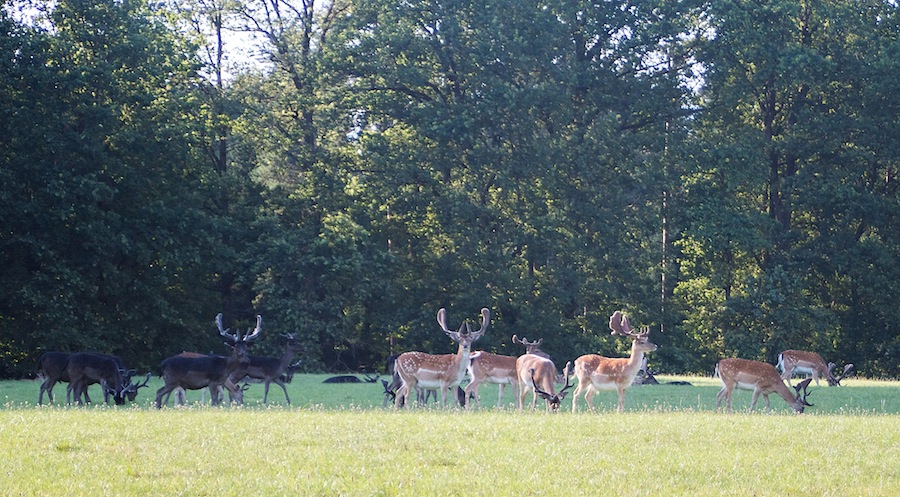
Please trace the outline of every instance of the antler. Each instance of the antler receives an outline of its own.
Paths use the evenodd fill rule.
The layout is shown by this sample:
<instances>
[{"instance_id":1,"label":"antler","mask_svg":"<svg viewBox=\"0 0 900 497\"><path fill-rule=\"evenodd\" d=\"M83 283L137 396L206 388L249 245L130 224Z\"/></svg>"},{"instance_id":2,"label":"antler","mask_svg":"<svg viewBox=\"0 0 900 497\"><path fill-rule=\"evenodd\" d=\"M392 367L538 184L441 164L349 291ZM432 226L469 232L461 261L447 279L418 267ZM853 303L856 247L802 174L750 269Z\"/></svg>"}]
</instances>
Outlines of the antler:
<instances>
[{"instance_id":1,"label":"antler","mask_svg":"<svg viewBox=\"0 0 900 497\"><path fill-rule=\"evenodd\" d=\"M854 364L849 363L844 366L843 371L840 376L835 378L835 385L840 387L840 381L853 372L855 368Z\"/></svg>"},{"instance_id":2,"label":"antler","mask_svg":"<svg viewBox=\"0 0 900 497\"><path fill-rule=\"evenodd\" d=\"M618 334L635 338L643 338L647 336L650 330L649 327L643 327L640 332L634 332L630 325L628 318L620 311L615 311L610 318L609 325L613 335Z\"/></svg>"},{"instance_id":3,"label":"antler","mask_svg":"<svg viewBox=\"0 0 900 497\"><path fill-rule=\"evenodd\" d=\"M437 321L441 329L448 335L452 337L455 333L457 334L463 330L461 325L459 332L454 332L448 328L447 324L446 313L446 308L440 308L437 313Z\"/></svg>"},{"instance_id":4,"label":"antler","mask_svg":"<svg viewBox=\"0 0 900 497\"><path fill-rule=\"evenodd\" d=\"M539 339L532 342L529 342L526 337L521 338L523 339L518 339L517 335L514 334L512 337L512 342L518 344L528 347L533 346L537 347L542 343L543 339Z\"/></svg>"},{"instance_id":5,"label":"antler","mask_svg":"<svg viewBox=\"0 0 900 497\"><path fill-rule=\"evenodd\" d=\"M136 385L136 390L142 387L147 387L147 384L150 378L151 378L152 372L148 372L146 375L145 380L141 383Z\"/></svg>"},{"instance_id":6,"label":"antler","mask_svg":"<svg viewBox=\"0 0 900 497\"><path fill-rule=\"evenodd\" d=\"M224 337L233 344L240 340L237 334L238 333L230 334L230 328L227 329L223 329L222 319L224 314L220 313L216 316L215 321L220 335Z\"/></svg>"},{"instance_id":7,"label":"antler","mask_svg":"<svg viewBox=\"0 0 900 497\"><path fill-rule=\"evenodd\" d=\"M249 342L257 338L261 332L261 325L262 319L261 315L257 315L257 322L256 327L252 331L248 330L248 334L243 337L243 342Z\"/></svg>"},{"instance_id":8,"label":"antler","mask_svg":"<svg viewBox=\"0 0 900 497\"><path fill-rule=\"evenodd\" d=\"M458 339L458 336L463 333L463 329L467 330L464 334L471 335L473 341L477 339L485 333L489 327L490 311L486 308L482 308L481 312L482 316L482 327L477 331L473 332L470 325L467 320L462 323L458 331L454 332L449 329L447 325L446 314L446 308L441 308L437 313L437 321L442 330L451 338Z\"/></svg>"},{"instance_id":9,"label":"antler","mask_svg":"<svg viewBox=\"0 0 900 497\"><path fill-rule=\"evenodd\" d=\"M811 378L808 378L799 383L794 387L796 392L796 399L802 404L806 406L812 407L814 405L807 402L807 398L808 394L807 389L808 386L812 380Z\"/></svg>"}]
</instances>

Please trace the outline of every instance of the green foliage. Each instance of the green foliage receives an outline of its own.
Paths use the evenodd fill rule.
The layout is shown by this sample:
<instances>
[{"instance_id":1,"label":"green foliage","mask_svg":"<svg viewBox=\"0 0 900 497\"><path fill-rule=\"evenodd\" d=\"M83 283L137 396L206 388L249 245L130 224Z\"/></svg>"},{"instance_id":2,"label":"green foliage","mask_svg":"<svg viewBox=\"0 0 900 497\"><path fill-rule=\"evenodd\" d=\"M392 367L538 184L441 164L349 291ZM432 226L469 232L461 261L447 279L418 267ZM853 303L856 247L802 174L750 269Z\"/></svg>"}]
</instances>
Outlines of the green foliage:
<instances>
[{"instance_id":1,"label":"green foliage","mask_svg":"<svg viewBox=\"0 0 900 497\"><path fill-rule=\"evenodd\" d=\"M10 0L0 15L0 264L0 378L29 375L39 351L89 349L118 353L142 369L182 350L220 351L211 318L218 312L241 328L262 313L265 331L254 352L278 355L284 333L295 333L305 344L307 371L377 369L388 354L413 349L445 353L455 349L434 323L436 309L447 307L452 321L477 320L480 307L492 309L492 324L476 347L514 355L510 334L544 339L544 349L560 359L592 352L623 356L629 344L607 334L607 317L619 308L655 330L654 369L705 372L726 354L770 360L784 347L815 349L834 362L852 362L872 376L900 372L900 340L891 325L898 321L898 112L894 89L900 51L897 8L888 2L585 2L550 5L534 1L456 2L371 0L291 3L260 0L167 3L48 1L30 23ZM227 65L238 50L263 57L258 65ZM250 47L232 48L227 32L254 34Z\"/></svg>"}]
</instances>

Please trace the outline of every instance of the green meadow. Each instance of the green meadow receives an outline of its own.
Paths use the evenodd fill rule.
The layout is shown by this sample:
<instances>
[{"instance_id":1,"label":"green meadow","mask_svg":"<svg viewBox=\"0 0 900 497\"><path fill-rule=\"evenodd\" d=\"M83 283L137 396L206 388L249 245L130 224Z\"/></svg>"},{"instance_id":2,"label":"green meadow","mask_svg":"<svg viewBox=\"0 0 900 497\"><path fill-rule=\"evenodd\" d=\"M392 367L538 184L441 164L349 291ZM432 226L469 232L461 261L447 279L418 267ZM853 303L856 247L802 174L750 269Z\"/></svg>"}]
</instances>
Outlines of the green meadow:
<instances>
[{"instance_id":1,"label":"green meadow","mask_svg":"<svg viewBox=\"0 0 900 497\"><path fill-rule=\"evenodd\" d=\"M320 495L325 496L420 495L709 495L900 495L900 382L849 378L842 387L811 387L807 414L793 415L782 399L772 396L772 411L766 413L762 399L755 412L747 415L750 392L735 392L735 413L715 412L716 379L695 377L657 377L663 381L677 379L692 382L691 386L664 385L631 387L626 394L626 413L615 413L615 393L600 393L594 414L587 412L582 401L575 415L567 398L560 413L548 413L543 407L518 413L508 391L502 409L496 409L497 387L482 387L480 408L470 410L425 408L397 411L384 409L381 383L323 384L324 375L298 375L288 387L293 406L286 406L281 388L270 389L268 406L262 404L263 386L251 385L243 407L212 407L201 403L200 392L189 392L187 407L155 409L152 404L160 380L155 377L133 405L120 407L95 404L85 408L64 406L65 383L54 388L57 405L36 406L39 381L0 381L0 456L2 460L0 495L216 495ZM103 399L98 390L91 390L92 399Z\"/></svg>"}]
</instances>

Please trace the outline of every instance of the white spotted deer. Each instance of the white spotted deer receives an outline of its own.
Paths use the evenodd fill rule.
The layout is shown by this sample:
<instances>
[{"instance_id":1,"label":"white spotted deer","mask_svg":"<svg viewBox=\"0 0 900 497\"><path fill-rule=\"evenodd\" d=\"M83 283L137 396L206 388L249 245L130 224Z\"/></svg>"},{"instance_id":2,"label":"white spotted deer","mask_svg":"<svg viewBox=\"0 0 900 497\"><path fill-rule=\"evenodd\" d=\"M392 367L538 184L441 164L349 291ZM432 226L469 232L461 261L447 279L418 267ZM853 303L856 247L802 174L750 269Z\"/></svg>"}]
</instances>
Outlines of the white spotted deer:
<instances>
[{"instance_id":1,"label":"white spotted deer","mask_svg":"<svg viewBox=\"0 0 900 497\"><path fill-rule=\"evenodd\" d=\"M569 384L569 372L571 363L566 364L564 376L566 385L558 394L555 389L555 383L557 376L556 365L548 358L533 354L524 354L516 359L516 370L518 382L518 388L517 409L522 412L524 405L524 399L530 389L533 393L532 404L532 410L536 407L537 397L544 398L548 411L557 411L568 390L574 384Z\"/></svg>"},{"instance_id":2,"label":"white spotted deer","mask_svg":"<svg viewBox=\"0 0 900 497\"><path fill-rule=\"evenodd\" d=\"M584 397L590 411L593 411L592 400L594 395L601 390L616 390L618 395L618 402L617 411L621 413L624 409L624 397L625 389L629 387L640 369L645 353L656 351L658 346L648 341L649 327L645 327L640 332L636 332L631 328L627 316L617 310L610 318L609 325L613 335L622 335L632 338L631 355L626 358L609 358L594 354L583 355L575 360L575 373L577 380L577 386L572 397L572 411L576 413L578 396L584 392Z\"/></svg>"},{"instance_id":3,"label":"white spotted deer","mask_svg":"<svg viewBox=\"0 0 900 497\"><path fill-rule=\"evenodd\" d=\"M804 380L794 387L795 392L791 392L778 373L774 366L768 363L738 358L728 358L720 360L716 367L716 373L723 385L722 389L718 392L716 406L718 410L724 398L728 412L732 410L731 397L734 389L753 390L752 398L748 412L752 411L761 394L764 398L767 410L770 410L769 393L775 393L782 397L796 413L803 413L805 407L812 407L807 401L807 387L812 379Z\"/></svg>"},{"instance_id":4,"label":"white spotted deer","mask_svg":"<svg viewBox=\"0 0 900 497\"><path fill-rule=\"evenodd\" d=\"M498 396L497 407L501 408L505 385L511 385L513 392L514 398L518 398L518 377L516 371L516 357L495 354L482 351L471 353L468 371L470 382L465 389L466 398L474 398L476 406L480 404L478 392L479 386L484 383L498 384ZM549 358L539 347L542 342L542 338L531 343L525 338L519 340L517 335L512 335L512 342L526 347L526 354L533 354Z\"/></svg>"},{"instance_id":5,"label":"white spotted deer","mask_svg":"<svg viewBox=\"0 0 900 497\"><path fill-rule=\"evenodd\" d=\"M446 322L446 310L442 308L437 313L437 321L443 332L459 344L456 354L433 355L422 352L406 352L396 358L395 369L403 383L396 395L395 407L409 406L409 395L419 387L426 389L439 389L441 393L441 409L447 404L447 389L456 388L461 383L469 366L471 345L487 331L491 312L486 308L481 309L482 325L478 331L473 332L468 321L464 321L456 333L449 329Z\"/></svg>"},{"instance_id":6,"label":"white spotted deer","mask_svg":"<svg viewBox=\"0 0 900 497\"><path fill-rule=\"evenodd\" d=\"M838 377L833 376L833 371L836 366L835 363L829 362L827 366L821 355L815 352L796 350L784 350L778 357L778 363L776 367L782 371L781 378L789 383L791 377L794 373L810 375L818 387L820 377L824 377L830 386L839 386L841 380L849 374L854 368L853 364L849 364L845 365L843 373Z\"/></svg>"}]
</instances>

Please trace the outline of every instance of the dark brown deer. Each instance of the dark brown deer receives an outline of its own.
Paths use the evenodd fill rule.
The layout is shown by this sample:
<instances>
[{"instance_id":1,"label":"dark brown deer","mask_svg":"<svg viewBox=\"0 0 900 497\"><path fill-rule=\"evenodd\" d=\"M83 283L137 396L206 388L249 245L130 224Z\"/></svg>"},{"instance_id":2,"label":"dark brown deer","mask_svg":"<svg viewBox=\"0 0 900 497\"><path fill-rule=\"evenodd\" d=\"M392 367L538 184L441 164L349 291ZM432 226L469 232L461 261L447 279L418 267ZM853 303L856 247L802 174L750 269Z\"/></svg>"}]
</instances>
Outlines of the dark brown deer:
<instances>
[{"instance_id":1,"label":"dark brown deer","mask_svg":"<svg viewBox=\"0 0 900 497\"><path fill-rule=\"evenodd\" d=\"M124 404L123 389L125 383L123 379L127 373L120 366L121 362L111 356L95 353L74 353L69 356L66 368L70 381L70 387L74 393L75 402L80 406L90 384L99 383L104 387L104 397L107 403L111 392L117 405Z\"/></svg>"},{"instance_id":2,"label":"dark brown deer","mask_svg":"<svg viewBox=\"0 0 900 497\"><path fill-rule=\"evenodd\" d=\"M293 335L286 335L287 341L284 353L280 358L276 357L259 356L249 355L249 363L245 369L243 375L239 377L235 374L231 375L231 380L236 383L245 377L249 377L264 382L264 404L266 404L270 383L274 383L282 388L285 395L287 404L291 404L284 381L282 377L284 373L289 367L291 362L296 354L302 352L303 348Z\"/></svg>"},{"instance_id":3,"label":"dark brown deer","mask_svg":"<svg viewBox=\"0 0 900 497\"><path fill-rule=\"evenodd\" d=\"M161 376L166 384L157 391L156 400L156 407L161 409L161 401L163 396L180 387L186 390L195 390L210 387L213 405L220 403L217 386L223 386L231 393L235 403L242 404L243 392L230 378L233 374L243 376L242 372L249 364L249 344L261 334L261 316L257 315L257 323L255 329L242 337L239 332L230 333L230 329L223 329L221 312L215 320L220 335L226 339L226 345L232 349L232 355L226 356L187 357L174 356L163 360L160 366Z\"/></svg>"},{"instance_id":4,"label":"dark brown deer","mask_svg":"<svg viewBox=\"0 0 900 497\"><path fill-rule=\"evenodd\" d=\"M44 393L46 392L50 403L54 402L52 390L56 383L61 381L68 383L70 381L67 370L68 361L70 354L68 353L51 351L44 353L40 356L38 361L39 371L43 379L39 392L39 406L42 402ZM86 401L90 402L89 397Z\"/></svg>"}]
</instances>

